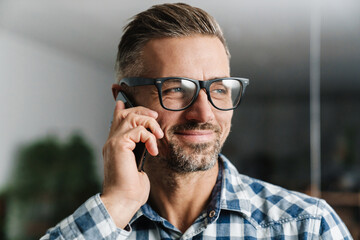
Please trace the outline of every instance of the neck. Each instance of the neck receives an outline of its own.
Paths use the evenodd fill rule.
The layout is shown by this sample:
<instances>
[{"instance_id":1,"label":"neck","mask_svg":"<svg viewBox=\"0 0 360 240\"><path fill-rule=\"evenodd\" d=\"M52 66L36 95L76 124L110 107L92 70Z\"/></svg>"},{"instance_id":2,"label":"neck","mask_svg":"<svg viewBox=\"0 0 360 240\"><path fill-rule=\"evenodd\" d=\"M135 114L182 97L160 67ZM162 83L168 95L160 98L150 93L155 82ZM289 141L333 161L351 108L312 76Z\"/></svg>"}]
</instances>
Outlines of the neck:
<instances>
[{"instance_id":1,"label":"neck","mask_svg":"<svg viewBox=\"0 0 360 240\"><path fill-rule=\"evenodd\" d=\"M150 193L149 202L153 209L161 216L166 219L183 233L191 226L196 219L209 203L211 194L216 182L219 167L218 162L210 169L206 171L193 172L189 173L176 173L170 170L156 159L151 159L150 161L146 161L145 170L149 177L151 185L151 189Z\"/></svg>"}]
</instances>

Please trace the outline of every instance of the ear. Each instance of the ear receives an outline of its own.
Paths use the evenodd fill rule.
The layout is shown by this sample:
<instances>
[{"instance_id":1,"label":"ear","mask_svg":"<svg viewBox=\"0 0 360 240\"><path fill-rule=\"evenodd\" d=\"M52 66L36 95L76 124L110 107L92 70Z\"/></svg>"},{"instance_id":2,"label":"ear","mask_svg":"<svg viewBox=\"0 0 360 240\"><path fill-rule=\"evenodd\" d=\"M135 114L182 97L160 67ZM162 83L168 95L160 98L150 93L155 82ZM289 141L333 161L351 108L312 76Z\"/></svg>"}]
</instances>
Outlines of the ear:
<instances>
[{"instance_id":1,"label":"ear","mask_svg":"<svg viewBox=\"0 0 360 240\"><path fill-rule=\"evenodd\" d=\"M121 86L118 84L113 84L112 87L112 92L114 99L115 101L116 99L118 94L121 90Z\"/></svg>"}]
</instances>

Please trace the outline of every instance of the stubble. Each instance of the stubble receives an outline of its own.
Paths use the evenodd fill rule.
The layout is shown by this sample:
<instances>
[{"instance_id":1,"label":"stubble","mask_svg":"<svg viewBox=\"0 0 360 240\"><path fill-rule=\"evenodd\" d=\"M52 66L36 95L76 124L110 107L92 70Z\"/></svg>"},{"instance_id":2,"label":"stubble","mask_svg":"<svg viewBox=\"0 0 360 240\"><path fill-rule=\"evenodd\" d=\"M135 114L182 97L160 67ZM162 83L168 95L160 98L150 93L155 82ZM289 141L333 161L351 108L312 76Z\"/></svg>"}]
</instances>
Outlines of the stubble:
<instances>
[{"instance_id":1,"label":"stubble","mask_svg":"<svg viewBox=\"0 0 360 240\"><path fill-rule=\"evenodd\" d=\"M169 147L167 156L161 159L167 166L168 168L177 173L187 173L199 171L205 171L210 169L216 164L222 145L221 147L220 139L221 131L219 126L208 123L202 124L191 122L184 124L180 125L176 125L169 129L168 134L169 138L168 147ZM179 142L176 137L176 132L183 131L185 130L212 130L216 136L213 142L201 143L189 143Z\"/></svg>"}]
</instances>

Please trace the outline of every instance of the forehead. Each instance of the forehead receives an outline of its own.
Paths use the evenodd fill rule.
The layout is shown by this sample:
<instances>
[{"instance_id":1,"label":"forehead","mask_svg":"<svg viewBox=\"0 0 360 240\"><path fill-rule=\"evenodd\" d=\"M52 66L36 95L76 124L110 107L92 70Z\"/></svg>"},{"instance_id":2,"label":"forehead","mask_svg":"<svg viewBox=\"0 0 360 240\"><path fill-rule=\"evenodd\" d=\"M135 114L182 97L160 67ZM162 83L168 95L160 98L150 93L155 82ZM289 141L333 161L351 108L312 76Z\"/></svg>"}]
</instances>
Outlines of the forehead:
<instances>
[{"instance_id":1,"label":"forehead","mask_svg":"<svg viewBox=\"0 0 360 240\"><path fill-rule=\"evenodd\" d=\"M220 40L216 37L199 35L194 36L171 38L163 38L150 40L143 48L143 61L147 77L153 77L153 78L173 76L195 78L193 79L204 80L219 77L224 77L229 76L229 61L224 46Z\"/></svg>"}]
</instances>

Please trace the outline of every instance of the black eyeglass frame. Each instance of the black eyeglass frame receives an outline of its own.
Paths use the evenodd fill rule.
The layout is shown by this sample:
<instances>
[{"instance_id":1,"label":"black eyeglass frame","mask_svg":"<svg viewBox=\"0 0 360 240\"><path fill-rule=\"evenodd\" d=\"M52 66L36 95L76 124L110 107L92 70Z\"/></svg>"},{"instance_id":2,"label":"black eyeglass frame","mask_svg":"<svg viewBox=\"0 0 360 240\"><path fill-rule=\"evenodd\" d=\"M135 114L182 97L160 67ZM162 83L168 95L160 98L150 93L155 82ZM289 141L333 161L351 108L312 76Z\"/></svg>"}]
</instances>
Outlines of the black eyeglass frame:
<instances>
[{"instance_id":1,"label":"black eyeglass frame","mask_svg":"<svg viewBox=\"0 0 360 240\"><path fill-rule=\"evenodd\" d=\"M158 91L159 100L162 107L167 110L172 111L181 111L186 109L190 107L196 100L201 89L204 88L206 91L207 97L212 106L219 110L226 111L232 110L238 107L245 92L246 87L249 83L249 79L235 77L221 78L203 81L201 80L196 80L183 77L175 77L153 78L130 77L120 79L119 85L124 84L131 87L140 86L151 85L155 85ZM170 109L164 106L162 99L162 93L161 91L163 82L170 79L187 80L193 82L197 87L196 92L193 98L189 104L185 107L180 109ZM224 80L235 80L239 81L242 88L241 94L238 102L232 108L226 109L219 108L214 104L210 95L210 91L209 86L214 82L221 81Z\"/></svg>"}]
</instances>

